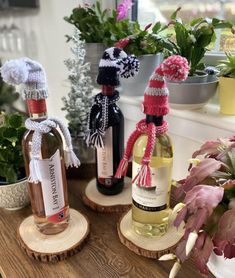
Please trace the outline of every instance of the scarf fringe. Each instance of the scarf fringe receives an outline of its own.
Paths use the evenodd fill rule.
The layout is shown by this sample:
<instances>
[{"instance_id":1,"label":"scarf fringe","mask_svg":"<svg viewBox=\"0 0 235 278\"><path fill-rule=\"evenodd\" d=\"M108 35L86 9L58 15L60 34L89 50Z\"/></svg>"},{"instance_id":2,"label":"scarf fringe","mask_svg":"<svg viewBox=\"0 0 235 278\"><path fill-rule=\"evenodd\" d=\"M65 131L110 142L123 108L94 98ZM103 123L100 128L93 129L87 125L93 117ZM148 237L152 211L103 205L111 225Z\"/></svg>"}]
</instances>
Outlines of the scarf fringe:
<instances>
[{"instance_id":1,"label":"scarf fringe","mask_svg":"<svg viewBox=\"0 0 235 278\"><path fill-rule=\"evenodd\" d=\"M32 158L29 165L30 173L29 177L28 178L28 182L32 183L36 183L36 184L42 181L41 175L39 170L38 159L39 158Z\"/></svg>"},{"instance_id":2,"label":"scarf fringe","mask_svg":"<svg viewBox=\"0 0 235 278\"><path fill-rule=\"evenodd\" d=\"M141 166L140 170L133 180L132 183L134 183L136 182L139 187L151 187L151 170L149 164L145 164Z\"/></svg>"},{"instance_id":3,"label":"scarf fringe","mask_svg":"<svg viewBox=\"0 0 235 278\"><path fill-rule=\"evenodd\" d=\"M69 150L65 150L64 152L64 156L66 168L70 167L74 167L78 168L81 164L80 161L74 152L72 148L69 148Z\"/></svg>"},{"instance_id":4,"label":"scarf fringe","mask_svg":"<svg viewBox=\"0 0 235 278\"><path fill-rule=\"evenodd\" d=\"M120 161L120 162L117 170L115 176L115 178L121 178L122 176L126 176L126 175L128 168L128 159L124 158Z\"/></svg>"},{"instance_id":5,"label":"scarf fringe","mask_svg":"<svg viewBox=\"0 0 235 278\"><path fill-rule=\"evenodd\" d=\"M104 148L104 144L103 139L104 132L102 130L98 129L93 133L90 133L89 138L89 139L88 143L96 148Z\"/></svg>"}]
</instances>

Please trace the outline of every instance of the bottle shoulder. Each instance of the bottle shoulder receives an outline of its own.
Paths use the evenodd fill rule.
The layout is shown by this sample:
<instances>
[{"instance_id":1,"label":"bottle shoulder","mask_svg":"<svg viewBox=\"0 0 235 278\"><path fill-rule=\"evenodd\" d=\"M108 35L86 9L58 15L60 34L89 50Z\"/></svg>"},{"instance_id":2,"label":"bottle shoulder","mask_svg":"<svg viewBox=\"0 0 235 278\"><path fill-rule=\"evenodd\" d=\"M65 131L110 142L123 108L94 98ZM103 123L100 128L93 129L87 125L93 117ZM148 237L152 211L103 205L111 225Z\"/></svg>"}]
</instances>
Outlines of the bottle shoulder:
<instances>
[{"instance_id":1,"label":"bottle shoulder","mask_svg":"<svg viewBox=\"0 0 235 278\"><path fill-rule=\"evenodd\" d=\"M170 136L166 133L165 133L155 138L156 139L155 144L152 156L157 157L161 157L172 158L173 156L173 149L172 142ZM143 134L137 139L134 145L133 152L133 156L139 157L143 157L146 147L147 143L147 139L148 139L147 135Z\"/></svg>"}]
</instances>

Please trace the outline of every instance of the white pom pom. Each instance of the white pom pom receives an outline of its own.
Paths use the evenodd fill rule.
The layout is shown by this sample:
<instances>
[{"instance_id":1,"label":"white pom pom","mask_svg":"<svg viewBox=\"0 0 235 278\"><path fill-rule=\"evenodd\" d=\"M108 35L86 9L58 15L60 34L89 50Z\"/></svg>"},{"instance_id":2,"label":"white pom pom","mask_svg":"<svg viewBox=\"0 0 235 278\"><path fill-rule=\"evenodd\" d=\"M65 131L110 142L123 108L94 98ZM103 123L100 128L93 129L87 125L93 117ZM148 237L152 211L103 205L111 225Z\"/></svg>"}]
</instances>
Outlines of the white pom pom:
<instances>
[{"instance_id":1,"label":"white pom pom","mask_svg":"<svg viewBox=\"0 0 235 278\"><path fill-rule=\"evenodd\" d=\"M7 83L11 85L18 85L27 81L29 72L28 71L26 64L23 59L15 59L17 60L12 60L5 62L3 66L1 68L1 73L3 80Z\"/></svg>"}]
</instances>

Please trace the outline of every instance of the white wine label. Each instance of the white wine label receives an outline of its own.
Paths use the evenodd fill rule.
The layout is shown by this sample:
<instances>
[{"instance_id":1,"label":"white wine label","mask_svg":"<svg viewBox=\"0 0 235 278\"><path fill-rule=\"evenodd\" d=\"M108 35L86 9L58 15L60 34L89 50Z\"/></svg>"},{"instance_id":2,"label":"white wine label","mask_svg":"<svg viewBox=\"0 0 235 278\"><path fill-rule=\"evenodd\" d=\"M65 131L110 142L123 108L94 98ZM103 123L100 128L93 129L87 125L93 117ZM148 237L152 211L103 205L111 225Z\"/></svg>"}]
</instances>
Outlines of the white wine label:
<instances>
[{"instance_id":1,"label":"white wine label","mask_svg":"<svg viewBox=\"0 0 235 278\"><path fill-rule=\"evenodd\" d=\"M113 142L112 127L110 127L106 130L104 138L104 148L97 148L97 158L98 176L100 178L109 178L113 176Z\"/></svg>"},{"instance_id":2,"label":"white wine label","mask_svg":"<svg viewBox=\"0 0 235 278\"><path fill-rule=\"evenodd\" d=\"M64 206L65 206L64 195L62 175L60 153L58 149L53 156L49 159L45 159L41 160L38 161L38 165L42 180L41 184L45 210L45 214L46 216L50 216L59 213Z\"/></svg>"},{"instance_id":3,"label":"white wine label","mask_svg":"<svg viewBox=\"0 0 235 278\"><path fill-rule=\"evenodd\" d=\"M157 168L151 168L152 179L152 183L151 187L145 188L147 187L141 187L137 186L136 182L132 184L132 197L136 206L144 210L153 211L157 211L165 208L167 203L168 193L169 181L171 173L171 167L164 166ZM132 174L134 179L140 169L141 165L133 161Z\"/></svg>"}]
</instances>

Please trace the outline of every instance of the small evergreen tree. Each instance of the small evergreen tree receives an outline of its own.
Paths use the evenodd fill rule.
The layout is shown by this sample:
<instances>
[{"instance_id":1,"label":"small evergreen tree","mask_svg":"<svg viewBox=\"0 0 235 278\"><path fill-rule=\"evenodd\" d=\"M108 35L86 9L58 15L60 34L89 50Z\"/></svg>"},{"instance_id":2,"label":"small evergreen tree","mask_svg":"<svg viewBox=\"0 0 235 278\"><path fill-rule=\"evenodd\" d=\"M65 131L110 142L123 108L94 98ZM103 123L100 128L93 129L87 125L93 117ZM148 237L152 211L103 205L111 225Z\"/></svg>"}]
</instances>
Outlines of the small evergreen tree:
<instances>
[{"instance_id":1,"label":"small evergreen tree","mask_svg":"<svg viewBox=\"0 0 235 278\"><path fill-rule=\"evenodd\" d=\"M85 46L85 42L80 39L80 31L76 28L73 35L70 39L73 45L72 44L71 50L74 57L65 60L65 64L69 72L68 78L70 82L71 86L70 92L69 92L67 97L62 98L64 105L63 110L67 111L66 118L69 122L69 128L73 136L83 136L87 128L88 114L90 110L92 103L92 89L93 91L92 80L89 75L90 67L90 63L85 62L85 57L86 53Z\"/></svg>"}]
</instances>

